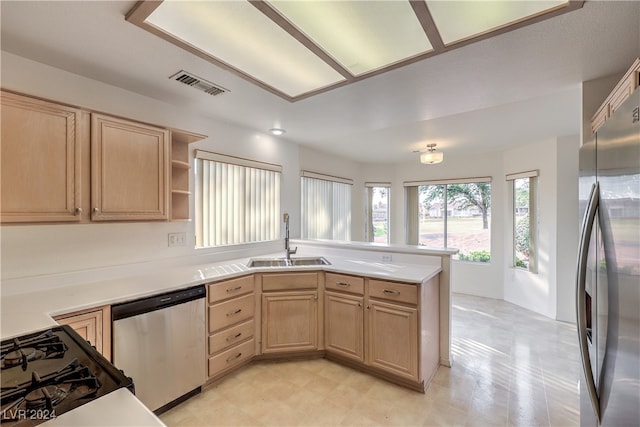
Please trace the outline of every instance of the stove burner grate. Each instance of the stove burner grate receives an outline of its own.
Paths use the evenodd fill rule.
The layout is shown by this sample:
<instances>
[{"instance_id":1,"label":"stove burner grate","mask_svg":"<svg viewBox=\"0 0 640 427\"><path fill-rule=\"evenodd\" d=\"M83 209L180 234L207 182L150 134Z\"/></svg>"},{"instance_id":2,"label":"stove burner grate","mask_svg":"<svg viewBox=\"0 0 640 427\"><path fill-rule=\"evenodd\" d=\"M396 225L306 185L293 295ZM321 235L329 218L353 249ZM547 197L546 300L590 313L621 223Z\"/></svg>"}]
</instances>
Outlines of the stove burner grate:
<instances>
[{"instance_id":1,"label":"stove burner grate","mask_svg":"<svg viewBox=\"0 0 640 427\"><path fill-rule=\"evenodd\" d=\"M52 409L61 401L68 396L71 388L71 384L65 384L60 386L56 385L45 386L34 390L27 394L24 399L28 409Z\"/></svg>"},{"instance_id":2,"label":"stove burner grate","mask_svg":"<svg viewBox=\"0 0 640 427\"><path fill-rule=\"evenodd\" d=\"M57 335L50 330L41 334L31 337L21 339L17 338L9 341L1 346L0 351L1 369L11 368L15 366L21 366L23 370L26 370L29 362L38 360L63 357L68 348Z\"/></svg>"},{"instance_id":3,"label":"stove burner grate","mask_svg":"<svg viewBox=\"0 0 640 427\"><path fill-rule=\"evenodd\" d=\"M0 400L3 406L0 413L0 417L3 421L12 420L12 415L21 411L42 409L53 410L60 404L68 400L78 400L94 395L102 385L87 366L80 364L77 359L73 359L70 363L58 371L42 376L34 371L31 380L10 388L3 388L0 394Z\"/></svg>"}]
</instances>

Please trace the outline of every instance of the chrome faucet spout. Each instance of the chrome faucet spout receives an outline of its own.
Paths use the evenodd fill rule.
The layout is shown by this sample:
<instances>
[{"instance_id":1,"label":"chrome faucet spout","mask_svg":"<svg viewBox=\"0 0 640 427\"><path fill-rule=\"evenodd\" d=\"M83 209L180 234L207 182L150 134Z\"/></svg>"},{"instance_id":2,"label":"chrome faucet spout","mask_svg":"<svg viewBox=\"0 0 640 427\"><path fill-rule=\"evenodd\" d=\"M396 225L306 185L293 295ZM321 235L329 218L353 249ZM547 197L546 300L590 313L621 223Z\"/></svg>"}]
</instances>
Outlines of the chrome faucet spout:
<instances>
[{"instance_id":1,"label":"chrome faucet spout","mask_svg":"<svg viewBox=\"0 0 640 427\"><path fill-rule=\"evenodd\" d=\"M296 253L297 251L297 246L294 250L290 249L289 237L290 233L289 228L289 214L285 213L283 216L283 221L285 224L285 249L286 259L289 260L291 259L291 255Z\"/></svg>"}]
</instances>

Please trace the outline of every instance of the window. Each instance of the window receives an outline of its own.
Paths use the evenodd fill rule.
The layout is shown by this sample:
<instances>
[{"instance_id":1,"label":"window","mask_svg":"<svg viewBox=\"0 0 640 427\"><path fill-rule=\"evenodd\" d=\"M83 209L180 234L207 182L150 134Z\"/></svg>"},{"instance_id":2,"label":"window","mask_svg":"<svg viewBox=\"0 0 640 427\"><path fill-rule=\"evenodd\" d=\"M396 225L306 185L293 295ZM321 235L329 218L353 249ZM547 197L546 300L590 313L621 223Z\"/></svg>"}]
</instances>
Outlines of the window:
<instances>
[{"instance_id":1,"label":"window","mask_svg":"<svg viewBox=\"0 0 640 427\"><path fill-rule=\"evenodd\" d=\"M383 243L389 243L389 205L390 183L365 183L366 195L366 219L365 240L370 242Z\"/></svg>"},{"instance_id":2,"label":"window","mask_svg":"<svg viewBox=\"0 0 640 427\"><path fill-rule=\"evenodd\" d=\"M512 234L513 238L512 265L516 268L537 272L536 242L536 226L537 222L536 207L536 190L538 171L529 171L525 172L512 174L505 176L508 182L511 195L511 204L513 208L513 225Z\"/></svg>"},{"instance_id":3,"label":"window","mask_svg":"<svg viewBox=\"0 0 640 427\"><path fill-rule=\"evenodd\" d=\"M301 215L302 221L301 238L308 239L351 240L351 200L352 180L303 171L301 181Z\"/></svg>"},{"instance_id":4,"label":"window","mask_svg":"<svg viewBox=\"0 0 640 427\"><path fill-rule=\"evenodd\" d=\"M407 220L407 243L432 247L453 248L459 249L459 254L454 258L465 261L490 262L491 244L490 224L491 220L491 185L490 178L474 178L470 179L415 182L405 182L407 197L407 211L409 216Z\"/></svg>"},{"instance_id":5,"label":"window","mask_svg":"<svg viewBox=\"0 0 640 427\"><path fill-rule=\"evenodd\" d=\"M195 219L196 247L208 247L274 240L278 239L280 232L280 196L281 166L249 160L197 150L195 169L196 184Z\"/></svg>"}]
</instances>

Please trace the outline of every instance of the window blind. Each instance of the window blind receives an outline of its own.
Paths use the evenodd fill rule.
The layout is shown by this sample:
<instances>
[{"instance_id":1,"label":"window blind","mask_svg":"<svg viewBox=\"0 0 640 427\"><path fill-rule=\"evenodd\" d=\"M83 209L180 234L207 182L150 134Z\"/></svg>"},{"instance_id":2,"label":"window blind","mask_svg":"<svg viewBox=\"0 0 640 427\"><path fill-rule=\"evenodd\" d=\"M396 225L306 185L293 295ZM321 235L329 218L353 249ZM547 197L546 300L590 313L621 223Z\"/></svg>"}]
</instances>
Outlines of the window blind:
<instances>
[{"instance_id":1,"label":"window blind","mask_svg":"<svg viewBox=\"0 0 640 427\"><path fill-rule=\"evenodd\" d=\"M196 175L195 214L196 246L201 247L219 246L272 240L276 240L280 233L280 197L281 175L279 166L245 159L240 159L208 152L196 151Z\"/></svg>"},{"instance_id":2,"label":"window blind","mask_svg":"<svg viewBox=\"0 0 640 427\"><path fill-rule=\"evenodd\" d=\"M309 239L351 240L351 202L352 180L341 178L337 182L334 177L325 176L331 180L319 178L320 174L313 174L313 177L303 171L301 179L301 215L302 221L301 238Z\"/></svg>"}]
</instances>

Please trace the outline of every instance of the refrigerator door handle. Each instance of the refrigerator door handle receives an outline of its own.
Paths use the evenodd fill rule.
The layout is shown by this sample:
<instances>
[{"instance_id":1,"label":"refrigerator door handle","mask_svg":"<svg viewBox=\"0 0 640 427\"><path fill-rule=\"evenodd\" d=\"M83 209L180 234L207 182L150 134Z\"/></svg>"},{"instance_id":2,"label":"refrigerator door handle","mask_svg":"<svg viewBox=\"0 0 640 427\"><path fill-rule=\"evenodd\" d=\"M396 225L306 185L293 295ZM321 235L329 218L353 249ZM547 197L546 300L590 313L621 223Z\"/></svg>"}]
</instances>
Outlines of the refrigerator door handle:
<instances>
[{"instance_id":1,"label":"refrigerator door handle","mask_svg":"<svg viewBox=\"0 0 640 427\"><path fill-rule=\"evenodd\" d=\"M600 423L600 407L591 366L591 362L588 351L587 334L586 303L585 299L586 287L586 273L588 252L593 228L599 203L599 186L597 181L592 187L588 203L583 222L583 227L580 238L578 257L577 286L576 293L576 304L577 326L582 364L586 381L586 387L588 391L596 417Z\"/></svg>"}]
</instances>

